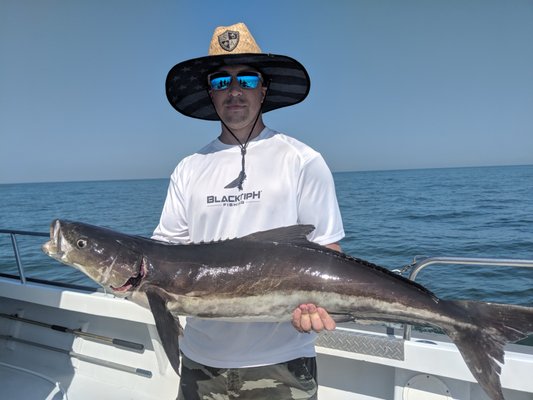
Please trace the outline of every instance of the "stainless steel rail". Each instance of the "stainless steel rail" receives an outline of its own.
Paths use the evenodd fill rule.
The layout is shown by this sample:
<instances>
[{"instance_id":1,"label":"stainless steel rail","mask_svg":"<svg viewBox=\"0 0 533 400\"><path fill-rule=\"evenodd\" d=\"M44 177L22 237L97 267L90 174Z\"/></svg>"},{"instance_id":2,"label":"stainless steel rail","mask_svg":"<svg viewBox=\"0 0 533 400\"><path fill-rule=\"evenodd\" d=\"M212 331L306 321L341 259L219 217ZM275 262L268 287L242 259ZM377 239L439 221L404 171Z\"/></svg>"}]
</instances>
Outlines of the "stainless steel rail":
<instances>
[{"instance_id":1,"label":"stainless steel rail","mask_svg":"<svg viewBox=\"0 0 533 400\"><path fill-rule=\"evenodd\" d=\"M34 278L27 278L25 272L17 241L17 236L30 236L45 237L49 238L49 233L38 232L6 229L0 229L0 234L6 234L10 236L16 263L18 270L18 276L0 272L0 276L12 279L19 279L22 284L26 284L28 281L41 284L50 284L56 286L89 292L101 291L101 289L94 287L70 283L60 282ZM50 260L53 264L54 260L50 259Z\"/></svg>"},{"instance_id":2,"label":"stainless steel rail","mask_svg":"<svg viewBox=\"0 0 533 400\"><path fill-rule=\"evenodd\" d=\"M482 266L505 267L516 267L533 268L533 260L513 259L476 258L448 257L428 257L419 261L415 260L408 278L414 281L420 271L430 265L435 264L462 265L475 265ZM404 340L410 340L412 327L410 325L406 325L404 331Z\"/></svg>"},{"instance_id":3,"label":"stainless steel rail","mask_svg":"<svg viewBox=\"0 0 533 400\"><path fill-rule=\"evenodd\" d=\"M56 347L32 341L19 338L13 336L0 334L0 339L8 340L17 342L47 350L57 352L86 362L95 364L139 375L148 378L152 378L153 375L151 371L107 360L86 355L69 350Z\"/></svg>"},{"instance_id":4,"label":"stainless steel rail","mask_svg":"<svg viewBox=\"0 0 533 400\"><path fill-rule=\"evenodd\" d=\"M117 347L139 352L144 352L144 345L142 344L118 338L115 338L83 331L80 329L72 329L67 327L54 324L46 323L21 317L16 314L7 314L0 312L0 318L3 318L25 323L34 325L60 332L72 334L72 335L103 343L109 344Z\"/></svg>"},{"instance_id":5,"label":"stainless steel rail","mask_svg":"<svg viewBox=\"0 0 533 400\"><path fill-rule=\"evenodd\" d=\"M0 233L9 234L11 239L13 250L15 257L16 263L19 273L19 277L22 284L26 284L26 279L23 266L20 255L16 238L16 235L35 236L47 237L50 235L47 233L35 232L4 229L0 229Z\"/></svg>"}]
</instances>

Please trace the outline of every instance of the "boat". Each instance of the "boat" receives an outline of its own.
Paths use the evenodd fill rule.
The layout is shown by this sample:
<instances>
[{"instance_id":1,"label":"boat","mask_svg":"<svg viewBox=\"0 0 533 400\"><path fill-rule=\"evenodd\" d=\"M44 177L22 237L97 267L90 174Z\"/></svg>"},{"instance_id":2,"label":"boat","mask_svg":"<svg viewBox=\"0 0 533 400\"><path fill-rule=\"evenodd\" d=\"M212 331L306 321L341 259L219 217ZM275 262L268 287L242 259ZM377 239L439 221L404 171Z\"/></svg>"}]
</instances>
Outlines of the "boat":
<instances>
[{"instance_id":1,"label":"boat","mask_svg":"<svg viewBox=\"0 0 533 400\"><path fill-rule=\"evenodd\" d=\"M165 354L150 311L126 299L116 297L93 287L26 277L17 237L26 236L48 237L48 233L0 230L11 239L14 264L8 273L0 269L0 399L74 400L97 399L176 399L179 377L172 368ZM398 325L365 325L349 323L339 325L335 331L320 333L317 342L319 400L483 400L488 398L471 374L454 344L444 335L434 331L421 331ZM505 363L502 368L501 381L505 400L533 400L533 346L524 344L508 344L505 349ZM470 266L475 265L533 268L533 260L480 259L449 257L430 257L414 261L410 266L410 279L415 280L419 271L431 264Z\"/></svg>"}]
</instances>

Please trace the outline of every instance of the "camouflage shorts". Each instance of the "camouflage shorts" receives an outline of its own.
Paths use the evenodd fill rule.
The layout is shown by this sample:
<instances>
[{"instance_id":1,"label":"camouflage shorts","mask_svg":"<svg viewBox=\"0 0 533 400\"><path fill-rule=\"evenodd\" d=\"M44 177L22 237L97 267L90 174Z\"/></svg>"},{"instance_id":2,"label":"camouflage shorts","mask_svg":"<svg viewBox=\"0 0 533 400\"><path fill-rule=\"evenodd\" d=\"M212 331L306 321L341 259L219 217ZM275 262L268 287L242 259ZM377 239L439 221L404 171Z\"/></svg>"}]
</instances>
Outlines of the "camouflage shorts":
<instances>
[{"instance_id":1,"label":"camouflage shorts","mask_svg":"<svg viewBox=\"0 0 533 400\"><path fill-rule=\"evenodd\" d=\"M291 400L302 399L317 400L316 368L316 358L300 358L283 363L260 367L230 369L208 367L197 363L182 355L182 361L181 376L178 400L228 400L232 399L245 400Z\"/></svg>"}]
</instances>

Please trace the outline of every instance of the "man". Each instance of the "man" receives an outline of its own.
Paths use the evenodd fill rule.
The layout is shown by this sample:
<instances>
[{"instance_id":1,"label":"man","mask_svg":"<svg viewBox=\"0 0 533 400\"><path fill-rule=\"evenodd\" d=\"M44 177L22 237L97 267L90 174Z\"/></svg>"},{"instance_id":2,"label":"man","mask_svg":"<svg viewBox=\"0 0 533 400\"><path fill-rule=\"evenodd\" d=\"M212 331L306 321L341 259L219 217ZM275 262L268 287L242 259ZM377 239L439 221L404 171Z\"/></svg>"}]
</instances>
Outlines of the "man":
<instances>
[{"instance_id":1,"label":"man","mask_svg":"<svg viewBox=\"0 0 533 400\"><path fill-rule=\"evenodd\" d=\"M296 224L313 224L315 228L308 239L337 250L344 233L331 174L321 155L295 139L267 128L263 122L262 113L301 102L309 92L310 82L305 67L290 57L262 53L245 25L240 23L215 29L208 56L182 62L171 68L166 81L167 97L174 108L186 116L221 122L221 135L198 152L182 160L173 172L160 222L154 233L155 239L181 243L208 241L245 236L253 232ZM312 304L303 304L293 312L292 323L242 323L189 318L180 345L183 354L179 399L316 399L317 386L314 342L317 331L335 329L335 323L325 310Z\"/></svg>"}]
</instances>

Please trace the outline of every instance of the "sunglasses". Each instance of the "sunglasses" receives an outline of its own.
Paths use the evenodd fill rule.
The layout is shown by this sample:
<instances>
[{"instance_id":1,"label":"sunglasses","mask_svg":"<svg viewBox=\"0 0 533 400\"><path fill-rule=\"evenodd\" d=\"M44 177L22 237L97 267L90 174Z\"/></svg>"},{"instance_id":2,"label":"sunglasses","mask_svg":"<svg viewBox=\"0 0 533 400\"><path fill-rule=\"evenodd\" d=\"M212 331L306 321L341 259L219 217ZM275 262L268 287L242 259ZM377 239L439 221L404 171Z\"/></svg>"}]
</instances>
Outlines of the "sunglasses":
<instances>
[{"instance_id":1,"label":"sunglasses","mask_svg":"<svg viewBox=\"0 0 533 400\"><path fill-rule=\"evenodd\" d=\"M234 77L235 77L239 85L242 89L256 89L263 80L262 75L258 72L247 71L243 71L234 76L232 75L226 72L216 72L208 75L208 83L211 89L215 91L219 91L228 89L232 82Z\"/></svg>"}]
</instances>

